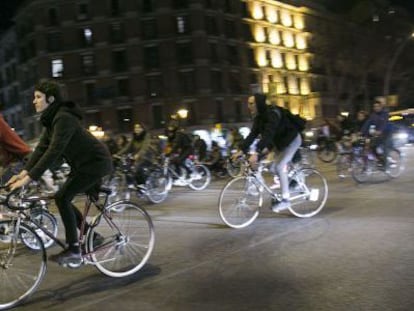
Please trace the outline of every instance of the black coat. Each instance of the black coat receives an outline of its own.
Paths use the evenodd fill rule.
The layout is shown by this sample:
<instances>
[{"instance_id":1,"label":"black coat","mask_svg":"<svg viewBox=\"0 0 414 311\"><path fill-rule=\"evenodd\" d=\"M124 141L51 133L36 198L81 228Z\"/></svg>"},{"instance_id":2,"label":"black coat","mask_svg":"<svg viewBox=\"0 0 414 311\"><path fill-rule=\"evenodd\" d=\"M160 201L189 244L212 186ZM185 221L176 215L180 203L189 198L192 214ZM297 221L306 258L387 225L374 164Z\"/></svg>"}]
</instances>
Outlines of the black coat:
<instances>
[{"instance_id":1,"label":"black coat","mask_svg":"<svg viewBox=\"0 0 414 311\"><path fill-rule=\"evenodd\" d=\"M287 120L283 116L283 112L276 106L270 106L266 105L266 98L264 95L256 94L255 99L258 113L254 118L251 132L241 144L239 148L246 153L253 142L260 134L260 139L257 144L256 148L259 153L265 148L270 150L276 147L279 151L283 151L297 136L298 132L294 126Z\"/></svg>"},{"instance_id":2,"label":"black coat","mask_svg":"<svg viewBox=\"0 0 414 311\"><path fill-rule=\"evenodd\" d=\"M57 102L52 104L42 112L41 121L45 127L42 133L39 143L30 158L25 167L30 177L35 180L39 179L44 172L60 159L64 158L71 168L71 174L81 173L101 177L112 173L112 159L107 147L96 138L81 125L81 113L74 103L70 102L61 103Z\"/></svg>"}]
</instances>

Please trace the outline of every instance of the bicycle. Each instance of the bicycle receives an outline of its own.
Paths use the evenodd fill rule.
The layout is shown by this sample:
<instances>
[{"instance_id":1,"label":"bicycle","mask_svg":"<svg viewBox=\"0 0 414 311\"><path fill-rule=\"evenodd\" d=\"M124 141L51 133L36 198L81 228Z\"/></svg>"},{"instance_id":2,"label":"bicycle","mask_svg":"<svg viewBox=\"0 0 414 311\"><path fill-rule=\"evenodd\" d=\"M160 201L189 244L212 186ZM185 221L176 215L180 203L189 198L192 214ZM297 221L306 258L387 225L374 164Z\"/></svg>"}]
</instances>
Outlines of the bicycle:
<instances>
[{"instance_id":1,"label":"bicycle","mask_svg":"<svg viewBox=\"0 0 414 311\"><path fill-rule=\"evenodd\" d=\"M82 253L82 262L78 264L71 263L66 266L72 268L77 268L84 264L94 265L102 273L110 277L124 277L132 274L140 270L148 260L153 250L155 241L153 224L149 215L143 208L131 202L124 200L107 204L108 196L111 192L106 187L98 190L104 196L103 203L96 193L86 195L84 217L81 227L79 237ZM34 203L42 199L40 196L27 196L24 191L9 193L6 203L10 211L0 217L0 228L8 228L2 234L9 237L9 241L5 242L0 241L0 271L2 282L0 282L0 310L13 307L23 302L33 294L40 284L47 270L47 256L43 241L36 232L39 229L59 246L65 249L65 243L57 238L45 228L32 221L28 224L25 220L28 212ZM87 218L93 205L98 212L88 224L90 228L85 232ZM31 241L32 244L37 246L37 250L25 246L24 240ZM124 205L123 213L115 212L120 205Z\"/></svg>"},{"instance_id":2,"label":"bicycle","mask_svg":"<svg viewBox=\"0 0 414 311\"><path fill-rule=\"evenodd\" d=\"M246 168L242 176L237 177L231 180L225 185L220 194L218 203L220 216L224 223L230 227L235 228L243 228L249 225L258 217L260 207L262 207L264 199L264 193L268 193L272 199L279 201L282 199L280 191L275 191L269 187L263 176L263 172L269 171L264 162L259 162L257 169L253 168L245 158L244 165ZM305 168L295 164L290 164L288 175L291 198L290 199L291 205L288 210L297 217L306 218L311 217L319 213L325 205L328 195L328 186L326 180L319 171L313 168Z\"/></svg>"},{"instance_id":3,"label":"bicycle","mask_svg":"<svg viewBox=\"0 0 414 311\"><path fill-rule=\"evenodd\" d=\"M163 163L163 175L168 179L167 188L169 191L173 185L180 186L187 186L194 190L203 190L210 184L211 180L211 174L209 169L203 164L198 163L190 157L186 159L186 165L191 171L190 178L186 179L186 173L184 168L181 168L180 175L170 164L170 157L165 155Z\"/></svg>"},{"instance_id":4,"label":"bicycle","mask_svg":"<svg viewBox=\"0 0 414 311\"><path fill-rule=\"evenodd\" d=\"M109 198L110 202L114 202L121 199L130 200L131 198L131 192L135 192L138 197L145 197L150 202L156 204L163 202L168 196L169 189L167 184L168 180L164 177L162 168L158 165L153 163L151 167L146 167L144 171L146 178L144 185L136 185L134 181L135 180L133 171L134 163L133 159L130 155L126 156L120 157L114 174L104 184L113 190Z\"/></svg>"},{"instance_id":5,"label":"bicycle","mask_svg":"<svg viewBox=\"0 0 414 311\"><path fill-rule=\"evenodd\" d=\"M40 226L46 229L53 234L54 237L57 237L58 233L58 222L55 216L49 211L48 207L48 203L51 197L45 195L44 199L32 203L29 214L21 215L25 217L21 219L30 225L32 222L36 222L38 226ZM42 238L45 248L49 248L54 245L54 241L55 240L51 239L40 230L33 227L37 234ZM7 196L0 194L0 214L7 208L6 204ZM30 244L30 241L23 239L22 241L26 246L35 250L39 249L37 245ZM7 188L4 186L0 186L0 191Z\"/></svg>"}]
</instances>

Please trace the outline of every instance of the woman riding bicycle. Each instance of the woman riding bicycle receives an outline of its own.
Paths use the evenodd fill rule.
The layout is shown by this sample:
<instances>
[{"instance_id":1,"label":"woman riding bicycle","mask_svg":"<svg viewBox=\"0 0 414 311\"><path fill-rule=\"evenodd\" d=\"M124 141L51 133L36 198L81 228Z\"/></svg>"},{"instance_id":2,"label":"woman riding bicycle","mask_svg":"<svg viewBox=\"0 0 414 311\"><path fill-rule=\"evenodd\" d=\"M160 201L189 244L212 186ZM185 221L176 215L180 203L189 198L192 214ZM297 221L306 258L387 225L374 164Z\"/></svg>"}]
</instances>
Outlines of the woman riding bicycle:
<instances>
[{"instance_id":1,"label":"woman riding bicycle","mask_svg":"<svg viewBox=\"0 0 414 311\"><path fill-rule=\"evenodd\" d=\"M55 195L55 201L60 213L65 228L67 248L59 254L50 256L50 260L57 262L61 265L78 264L82 261L77 231L77 227L82 223L82 213L71 203L75 195L90 191L100 184L102 178L112 172L112 161L109 150L81 125L82 115L80 110L75 103L62 101L59 85L52 81L42 80L35 87L33 104L37 113L41 113L40 120L44 128L39 143L22 171L10 179L7 184L11 190L17 189L27 184L32 180L38 180L46 170L63 157L71 168L71 172L66 181Z\"/></svg>"},{"instance_id":2,"label":"woman riding bicycle","mask_svg":"<svg viewBox=\"0 0 414 311\"><path fill-rule=\"evenodd\" d=\"M253 124L250 134L241 142L240 147L242 152L247 153L251 144L260 134L260 139L256 146L256 151L249 157L249 162L253 164L266 155L274 146L280 154L279 161L275 160L271 170L279 175L282 192L282 201L273 203L272 210L277 213L289 208L290 204L289 198L290 198L288 177L287 173L288 165L299 148L302 141L300 134L292 123L288 119L284 117L283 113L278 107L267 104L265 95L261 94L256 94L248 98L248 108L253 118ZM241 154L239 152L232 156L236 158Z\"/></svg>"}]
</instances>

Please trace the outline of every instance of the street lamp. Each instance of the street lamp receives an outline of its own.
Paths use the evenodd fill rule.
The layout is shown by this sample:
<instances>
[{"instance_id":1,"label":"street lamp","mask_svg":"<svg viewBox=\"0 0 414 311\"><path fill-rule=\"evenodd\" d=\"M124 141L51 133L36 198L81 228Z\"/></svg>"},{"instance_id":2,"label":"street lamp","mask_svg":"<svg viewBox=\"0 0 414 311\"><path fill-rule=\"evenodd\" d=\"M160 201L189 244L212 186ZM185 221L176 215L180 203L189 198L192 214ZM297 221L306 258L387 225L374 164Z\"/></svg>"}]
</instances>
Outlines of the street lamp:
<instances>
[{"instance_id":1,"label":"street lamp","mask_svg":"<svg viewBox=\"0 0 414 311\"><path fill-rule=\"evenodd\" d=\"M184 108L182 108L177 111L178 116L182 119L186 119L188 115L188 110Z\"/></svg>"},{"instance_id":2,"label":"street lamp","mask_svg":"<svg viewBox=\"0 0 414 311\"><path fill-rule=\"evenodd\" d=\"M392 72L398 58L410 40L410 39L414 38L414 32L412 32L410 36L405 39L397 48L388 65L384 79L384 83L383 94L385 98L386 102L387 101L390 89L390 83Z\"/></svg>"}]
</instances>

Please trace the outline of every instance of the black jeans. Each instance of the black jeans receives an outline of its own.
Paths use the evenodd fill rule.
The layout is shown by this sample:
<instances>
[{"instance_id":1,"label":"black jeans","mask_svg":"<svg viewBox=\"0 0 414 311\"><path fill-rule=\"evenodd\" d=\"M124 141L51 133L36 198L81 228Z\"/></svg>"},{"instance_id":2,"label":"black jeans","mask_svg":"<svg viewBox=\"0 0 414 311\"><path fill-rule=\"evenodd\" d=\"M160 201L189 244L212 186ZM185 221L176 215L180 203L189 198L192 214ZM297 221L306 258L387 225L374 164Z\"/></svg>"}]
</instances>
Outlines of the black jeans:
<instances>
[{"instance_id":1,"label":"black jeans","mask_svg":"<svg viewBox=\"0 0 414 311\"><path fill-rule=\"evenodd\" d=\"M79 242L77 230L81 226L83 218L82 214L72 203L72 201L77 194L85 193L95 188L101 184L101 180L103 176L97 175L82 174L76 173L77 174L70 175L66 181L61 187L55 195L55 201L58 208L65 228L66 240L67 244L73 245Z\"/></svg>"}]
</instances>

